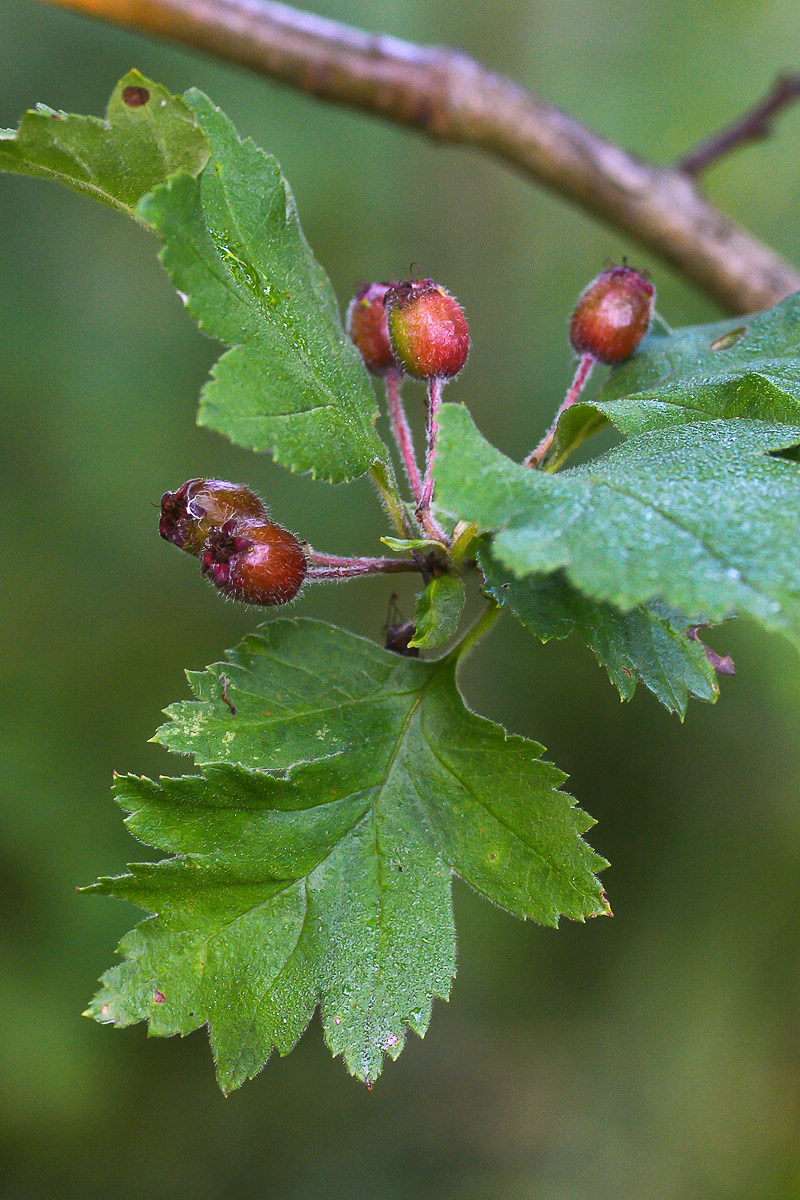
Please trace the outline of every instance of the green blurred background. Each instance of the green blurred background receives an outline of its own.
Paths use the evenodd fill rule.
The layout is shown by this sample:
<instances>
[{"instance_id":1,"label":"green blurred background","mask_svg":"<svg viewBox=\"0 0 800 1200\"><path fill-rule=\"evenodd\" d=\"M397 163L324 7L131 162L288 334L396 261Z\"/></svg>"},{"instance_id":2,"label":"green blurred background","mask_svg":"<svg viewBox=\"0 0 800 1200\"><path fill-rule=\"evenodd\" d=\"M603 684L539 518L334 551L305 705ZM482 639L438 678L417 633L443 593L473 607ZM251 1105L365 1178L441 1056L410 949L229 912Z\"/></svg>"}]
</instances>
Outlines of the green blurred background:
<instances>
[{"instance_id":1,"label":"green blurred background","mask_svg":"<svg viewBox=\"0 0 800 1200\"><path fill-rule=\"evenodd\" d=\"M463 684L475 707L546 744L583 806L599 820L590 840L613 864L604 877L616 917L550 931L516 921L456 886L460 965L450 1005L438 1004L425 1043L414 1038L369 1096L325 1051L316 1021L297 1050L226 1101L217 1090L205 1037L148 1042L143 1028L113 1033L79 1016L135 909L75 893L75 886L148 854L127 835L108 791L113 769L175 774L182 766L148 742L164 705L187 694L182 669L213 661L258 619L218 600L189 563L158 539L152 501L191 475L233 476L259 487L280 520L329 552L375 552L382 519L364 482L335 489L294 477L194 426L196 396L217 348L197 334L157 262L155 240L107 209L40 182L0 176L0 369L4 664L0 860L0 1196L5 1200L122 1198L452 1200L783 1200L800 1192L800 834L797 655L748 625L716 632L717 649L734 652L738 669L715 709L694 704L683 727L644 692L625 708L580 643L541 647L505 621L471 660ZM278 155L295 190L305 231L345 303L356 279L406 275L412 262L456 292L470 317L474 354L457 390L487 436L516 456L533 445L559 399L571 368L564 327L575 294L608 258L627 254L652 272L671 323L714 318L718 310L648 255L484 157L324 105L212 60L22 0L0 0L0 126L11 126L34 101L99 115L116 80L132 65L176 91L198 84L252 137ZM417 41L450 43L507 72L607 135L664 162L742 109L800 55L798 9L784 0L546 0L453 6L449 0L316 0L316 11ZM795 262L800 261L800 109L784 115L774 140L745 150L708 173L709 194ZM390 589L378 580L308 594L296 609L379 637Z\"/></svg>"}]
</instances>

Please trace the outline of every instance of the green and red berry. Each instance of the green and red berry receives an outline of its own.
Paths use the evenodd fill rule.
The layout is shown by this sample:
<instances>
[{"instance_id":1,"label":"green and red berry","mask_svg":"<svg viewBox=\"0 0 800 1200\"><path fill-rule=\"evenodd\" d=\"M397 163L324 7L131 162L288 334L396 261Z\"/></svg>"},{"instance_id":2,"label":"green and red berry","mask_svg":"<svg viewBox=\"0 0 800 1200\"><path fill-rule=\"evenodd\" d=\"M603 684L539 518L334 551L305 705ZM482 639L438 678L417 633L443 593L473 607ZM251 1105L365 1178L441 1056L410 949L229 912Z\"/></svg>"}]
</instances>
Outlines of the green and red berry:
<instances>
[{"instance_id":1,"label":"green and red berry","mask_svg":"<svg viewBox=\"0 0 800 1200\"><path fill-rule=\"evenodd\" d=\"M588 354L598 361L609 365L621 362L632 355L646 334L652 318L655 300L655 288L641 273L630 267L623 266L608 269L600 273L583 291L573 312L570 325L570 339L573 349L580 355Z\"/></svg>"},{"instance_id":2,"label":"green and red berry","mask_svg":"<svg viewBox=\"0 0 800 1200\"><path fill-rule=\"evenodd\" d=\"M407 374L419 379L449 379L458 374L466 362L470 345L468 325L462 309L454 297L430 278L419 281L410 280L393 284L387 291L384 298L391 347L400 366Z\"/></svg>"},{"instance_id":3,"label":"green and red berry","mask_svg":"<svg viewBox=\"0 0 800 1200\"><path fill-rule=\"evenodd\" d=\"M384 299L387 292L394 284L377 282L362 286L349 305L347 316L347 327L350 338L357 347L368 370L378 376L386 375L389 371L398 369L398 365L390 343Z\"/></svg>"}]
</instances>

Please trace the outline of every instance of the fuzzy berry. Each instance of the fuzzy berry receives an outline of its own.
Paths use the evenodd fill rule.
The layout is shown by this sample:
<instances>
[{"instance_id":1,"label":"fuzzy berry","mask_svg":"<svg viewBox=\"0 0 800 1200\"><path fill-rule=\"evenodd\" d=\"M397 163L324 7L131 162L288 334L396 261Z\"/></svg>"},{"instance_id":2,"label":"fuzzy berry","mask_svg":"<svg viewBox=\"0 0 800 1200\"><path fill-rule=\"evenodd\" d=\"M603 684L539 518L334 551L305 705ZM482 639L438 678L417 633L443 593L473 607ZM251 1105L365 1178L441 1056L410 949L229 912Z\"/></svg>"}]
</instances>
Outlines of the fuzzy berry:
<instances>
[{"instance_id":1,"label":"fuzzy berry","mask_svg":"<svg viewBox=\"0 0 800 1200\"><path fill-rule=\"evenodd\" d=\"M653 313L655 298L655 287L636 270L623 266L602 271L584 290L573 312L570 325L570 342L579 355L588 354L604 364L620 363L631 356L647 333Z\"/></svg>"},{"instance_id":2,"label":"fuzzy berry","mask_svg":"<svg viewBox=\"0 0 800 1200\"><path fill-rule=\"evenodd\" d=\"M207 537L213 528L220 527L232 517L247 519L266 519L267 513L262 501L251 491L242 485L220 480L192 479L187 481L175 492L165 492L162 497L159 530L162 537L191 554L200 555Z\"/></svg>"},{"instance_id":3,"label":"fuzzy berry","mask_svg":"<svg viewBox=\"0 0 800 1200\"><path fill-rule=\"evenodd\" d=\"M365 286L359 290L348 308L347 325L349 336L361 354L366 367L373 374L381 376L398 367L390 342L384 300L386 293L393 284L376 282Z\"/></svg>"},{"instance_id":4,"label":"fuzzy berry","mask_svg":"<svg viewBox=\"0 0 800 1200\"><path fill-rule=\"evenodd\" d=\"M265 606L277 606L291 601L299 590L306 576L308 564L302 545L290 532L268 520L244 520L232 518L209 534L202 557L201 571L224 595L241 602Z\"/></svg>"},{"instance_id":5,"label":"fuzzy berry","mask_svg":"<svg viewBox=\"0 0 800 1200\"><path fill-rule=\"evenodd\" d=\"M466 362L470 344L469 331L464 313L455 298L432 280L427 279L420 281L406 281L392 285L387 292L384 301L387 313L389 334L394 355L404 371L418 379L447 379L457 375Z\"/></svg>"}]
</instances>

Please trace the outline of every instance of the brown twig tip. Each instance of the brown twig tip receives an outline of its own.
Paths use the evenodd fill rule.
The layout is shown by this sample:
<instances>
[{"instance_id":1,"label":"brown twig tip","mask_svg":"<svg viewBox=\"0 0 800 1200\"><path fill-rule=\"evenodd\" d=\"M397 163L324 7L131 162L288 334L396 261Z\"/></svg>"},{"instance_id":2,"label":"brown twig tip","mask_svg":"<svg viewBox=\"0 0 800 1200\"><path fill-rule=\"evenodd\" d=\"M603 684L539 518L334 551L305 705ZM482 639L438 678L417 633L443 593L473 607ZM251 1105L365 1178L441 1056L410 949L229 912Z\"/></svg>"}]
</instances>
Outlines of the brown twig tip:
<instances>
[{"instance_id":1,"label":"brown twig tip","mask_svg":"<svg viewBox=\"0 0 800 1200\"><path fill-rule=\"evenodd\" d=\"M770 90L763 99L729 125L691 149L677 161L676 167L686 175L695 177L717 160L749 142L767 138L772 132L774 118L800 96L800 72L787 72L778 76Z\"/></svg>"}]
</instances>

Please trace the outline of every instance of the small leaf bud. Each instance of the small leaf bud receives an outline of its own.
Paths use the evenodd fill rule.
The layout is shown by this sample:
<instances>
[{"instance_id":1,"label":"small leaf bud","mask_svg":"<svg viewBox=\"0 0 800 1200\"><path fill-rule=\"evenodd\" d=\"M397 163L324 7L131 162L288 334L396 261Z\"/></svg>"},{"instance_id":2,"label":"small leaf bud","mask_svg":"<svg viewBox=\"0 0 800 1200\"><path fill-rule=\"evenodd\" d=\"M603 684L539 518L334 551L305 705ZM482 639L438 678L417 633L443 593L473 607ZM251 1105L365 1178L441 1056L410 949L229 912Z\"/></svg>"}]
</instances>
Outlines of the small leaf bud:
<instances>
[{"instance_id":1,"label":"small leaf bud","mask_svg":"<svg viewBox=\"0 0 800 1200\"><path fill-rule=\"evenodd\" d=\"M604 270L583 291L573 312L570 325L570 341L574 350L580 355L588 354L604 364L615 364L623 361L632 355L646 334L652 317L655 299L655 288L642 274L626 266Z\"/></svg>"},{"instance_id":2,"label":"small leaf bud","mask_svg":"<svg viewBox=\"0 0 800 1200\"><path fill-rule=\"evenodd\" d=\"M196 556L201 554L207 537L213 528L221 526L232 517L247 519L266 519L267 513L262 501L251 491L242 485L220 480L192 479L187 481L175 492L164 492L161 501L160 535L178 547Z\"/></svg>"},{"instance_id":3,"label":"small leaf bud","mask_svg":"<svg viewBox=\"0 0 800 1200\"><path fill-rule=\"evenodd\" d=\"M304 549L296 537L284 528L267 520L243 520L232 517L219 528L210 531L202 557L201 571L224 595L241 602L264 606L278 606L291 601L299 590L306 576L308 565Z\"/></svg>"},{"instance_id":4,"label":"small leaf bud","mask_svg":"<svg viewBox=\"0 0 800 1200\"><path fill-rule=\"evenodd\" d=\"M466 362L470 344L469 331L464 313L455 298L432 280L427 279L419 281L406 281L392 285L385 297L389 334L395 357L405 372L418 379L448 379L457 375Z\"/></svg>"},{"instance_id":5,"label":"small leaf bud","mask_svg":"<svg viewBox=\"0 0 800 1200\"><path fill-rule=\"evenodd\" d=\"M393 284L376 282L362 287L350 303L347 314L347 328L349 336L361 354L365 365L371 373L381 376L398 367L390 342L384 300L386 293Z\"/></svg>"}]
</instances>

